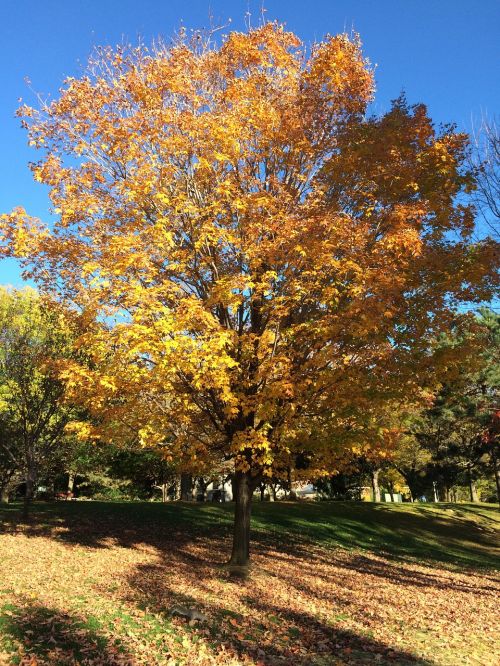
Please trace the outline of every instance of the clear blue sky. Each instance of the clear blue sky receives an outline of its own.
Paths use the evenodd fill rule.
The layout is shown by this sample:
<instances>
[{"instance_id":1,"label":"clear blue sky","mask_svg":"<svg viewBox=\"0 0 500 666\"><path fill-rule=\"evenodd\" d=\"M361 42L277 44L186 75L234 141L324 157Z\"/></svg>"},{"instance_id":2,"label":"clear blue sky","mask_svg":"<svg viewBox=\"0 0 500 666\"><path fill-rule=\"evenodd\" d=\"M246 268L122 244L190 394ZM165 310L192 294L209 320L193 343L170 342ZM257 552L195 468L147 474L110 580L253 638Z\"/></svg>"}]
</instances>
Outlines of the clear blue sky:
<instances>
[{"instance_id":1,"label":"clear blue sky","mask_svg":"<svg viewBox=\"0 0 500 666\"><path fill-rule=\"evenodd\" d=\"M410 102L422 101L428 104L431 115L437 123L454 121L463 129L470 129L472 118L498 113L500 105L499 68L500 0L265 0L266 18L282 21L306 42L322 38L324 34L355 30L360 33L365 53L377 66L376 75L378 91L374 110L382 113L403 88ZM78 76L93 46L142 39L147 42L160 35L168 37L183 23L188 29L208 26L210 13L218 24L232 18L232 28L242 28L248 10L255 25L261 16L261 0L0 0L0 144L2 152L0 163L0 213L22 204L31 214L48 218L47 190L33 181L26 163L36 159L36 152L28 148L26 138L14 113L21 97L29 103L34 100L24 80L27 76L36 92L54 95L64 78L69 75ZM14 261L4 259L0 264L0 284L20 284L19 271Z\"/></svg>"}]
</instances>

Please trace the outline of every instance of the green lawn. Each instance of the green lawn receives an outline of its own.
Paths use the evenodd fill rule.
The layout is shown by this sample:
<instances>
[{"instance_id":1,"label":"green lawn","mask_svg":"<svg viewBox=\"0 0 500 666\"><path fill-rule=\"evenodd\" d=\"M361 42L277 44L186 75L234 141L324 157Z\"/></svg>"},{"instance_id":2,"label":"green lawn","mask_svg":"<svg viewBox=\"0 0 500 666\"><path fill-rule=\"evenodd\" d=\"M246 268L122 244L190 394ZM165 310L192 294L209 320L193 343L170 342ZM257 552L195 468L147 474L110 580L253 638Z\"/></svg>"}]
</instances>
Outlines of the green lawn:
<instances>
[{"instance_id":1,"label":"green lawn","mask_svg":"<svg viewBox=\"0 0 500 666\"><path fill-rule=\"evenodd\" d=\"M297 543L312 542L329 546L371 551L391 557L439 562L454 567L499 568L499 550L500 510L496 504L400 504L353 502L263 502L255 501L252 511L253 537L260 542ZM120 537L121 529L147 532L152 530L159 535L175 530L223 537L231 533L233 504L222 504L119 502L58 502L54 503L37 503L33 511L33 521L27 528L34 533L49 533L55 528L68 530L65 538L98 542L103 535L115 534ZM0 527L21 521L19 504L0 505Z\"/></svg>"}]
</instances>

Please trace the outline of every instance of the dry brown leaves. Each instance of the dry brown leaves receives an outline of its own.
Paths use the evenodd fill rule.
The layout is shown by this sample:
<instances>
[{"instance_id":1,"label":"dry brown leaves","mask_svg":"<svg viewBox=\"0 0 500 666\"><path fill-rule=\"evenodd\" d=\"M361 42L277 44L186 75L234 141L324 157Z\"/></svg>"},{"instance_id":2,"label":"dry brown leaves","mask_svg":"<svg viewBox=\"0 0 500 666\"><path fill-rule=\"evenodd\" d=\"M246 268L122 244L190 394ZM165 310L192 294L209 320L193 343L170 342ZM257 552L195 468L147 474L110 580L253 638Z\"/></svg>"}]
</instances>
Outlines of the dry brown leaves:
<instances>
[{"instance_id":1,"label":"dry brown leaves","mask_svg":"<svg viewBox=\"0 0 500 666\"><path fill-rule=\"evenodd\" d=\"M213 563L228 551L228 544L199 537L160 543L144 540L125 546L111 537L94 545L67 542L53 536L30 536L22 532L0 535L0 601L2 622L0 632L9 639L0 655L0 664L80 664L130 666L146 665L245 665L406 664L495 664L495 649L500 643L498 608L500 580L490 573L456 572L384 559L378 555L306 546L276 550L257 546L251 576L246 580L233 579L225 569ZM169 609L177 603L195 607L208 616L208 623L191 623L169 615Z\"/></svg>"}]
</instances>

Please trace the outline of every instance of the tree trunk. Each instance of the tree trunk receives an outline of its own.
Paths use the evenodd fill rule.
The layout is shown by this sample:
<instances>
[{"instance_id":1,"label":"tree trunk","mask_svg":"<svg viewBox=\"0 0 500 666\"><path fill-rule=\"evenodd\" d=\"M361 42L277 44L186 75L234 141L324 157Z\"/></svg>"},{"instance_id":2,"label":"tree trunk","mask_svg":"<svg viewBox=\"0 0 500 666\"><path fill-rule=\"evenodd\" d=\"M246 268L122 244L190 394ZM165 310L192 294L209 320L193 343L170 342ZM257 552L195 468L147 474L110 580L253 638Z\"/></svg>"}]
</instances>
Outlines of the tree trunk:
<instances>
[{"instance_id":1,"label":"tree trunk","mask_svg":"<svg viewBox=\"0 0 500 666\"><path fill-rule=\"evenodd\" d=\"M26 475L25 482L25 492L23 508L23 513L25 518L27 518L29 514L31 505L34 497L36 478L35 470L31 467L29 467Z\"/></svg>"},{"instance_id":2,"label":"tree trunk","mask_svg":"<svg viewBox=\"0 0 500 666\"><path fill-rule=\"evenodd\" d=\"M249 562L250 530L251 506L253 487L250 473L236 472L233 479L233 497L235 501L234 526L232 553L228 564L244 568Z\"/></svg>"},{"instance_id":3,"label":"tree trunk","mask_svg":"<svg viewBox=\"0 0 500 666\"><path fill-rule=\"evenodd\" d=\"M197 494L196 499L202 502L206 502L206 490L209 484L203 477L199 477L198 479L197 486Z\"/></svg>"},{"instance_id":4,"label":"tree trunk","mask_svg":"<svg viewBox=\"0 0 500 666\"><path fill-rule=\"evenodd\" d=\"M497 493L497 499L500 506L500 462L497 454L495 450L492 455L493 461L494 473L496 485Z\"/></svg>"},{"instance_id":5,"label":"tree trunk","mask_svg":"<svg viewBox=\"0 0 500 666\"><path fill-rule=\"evenodd\" d=\"M73 472L69 472L68 475L68 481L67 490L68 494L73 494L75 481L75 475Z\"/></svg>"},{"instance_id":6,"label":"tree trunk","mask_svg":"<svg viewBox=\"0 0 500 666\"><path fill-rule=\"evenodd\" d=\"M373 502L381 502L381 495L379 483L378 479L379 477L380 469L373 469L371 475L372 486L373 496Z\"/></svg>"},{"instance_id":7,"label":"tree trunk","mask_svg":"<svg viewBox=\"0 0 500 666\"><path fill-rule=\"evenodd\" d=\"M285 499L291 500L292 499L296 499L296 496L294 496L292 476L292 470L290 466L289 466L287 470L287 486L288 494L285 490Z\"/></svg>"},{"instance_id":8,"label":"tree trunk","mask_svg":"<svg viewBox=\"0 0 500 666\"><path fill-rule=\"evenodd\" d=\"M405 480L410 492L410 498L411 502L416 502L422 494L421 479L418 473L413 469L409 469L403 470L398 468L398 470L402 475Z\"/></svg>"},{"instance_id":9,"label":"tree trunk","mask_svg":"<svg viewBox=\"0 0 500 666\"><path fill-rule=\"evenodd\" d=\"M3 503L9 503L9 491L7 487L2 487L0 491L0 502Z\"/></svg>"},{"instance_id":10,"label":"tree trunk","mask_svg":"<svg viewBox=\"0 0 500 666\"><path fill-rule=\"evenodd\" d=\"M469 481L470 497L470 501L474 503L478 503L479 499L476 484L474 480L470 474L469 475Z\"/></svg>"},{"instance_id":11,"label":"tree trunk","mask_svg":"<svg viewBox=\"0 0 500 666\"><path fill-rule=\"evenodd\" d=\"M265 499L265 488L266 488L265 484L260 484L260 500L262 503Z\"/></svg>"},{"instance_id":12,"label":"tree trunk","mask_svg":"<svg viewBox=\"0 0 500 666\"><path fill-rule=\"evenodd\" d=\"M193 497L192 496L193 482L192 475L185 473L181 474L181 501L192 501Z\"/></svg>"}]
</instances>

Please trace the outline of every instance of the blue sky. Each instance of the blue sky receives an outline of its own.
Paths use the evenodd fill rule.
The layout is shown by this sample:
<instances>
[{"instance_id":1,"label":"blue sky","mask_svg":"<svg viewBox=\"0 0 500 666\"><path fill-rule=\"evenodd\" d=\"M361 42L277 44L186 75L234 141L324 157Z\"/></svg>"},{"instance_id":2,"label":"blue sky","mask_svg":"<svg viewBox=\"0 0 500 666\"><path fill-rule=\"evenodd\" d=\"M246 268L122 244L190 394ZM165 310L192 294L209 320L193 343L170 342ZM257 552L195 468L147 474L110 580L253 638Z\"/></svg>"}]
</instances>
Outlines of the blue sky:
<instances>
[{"instance_id":1,"label":"blue sky","mask_svg":"<svg viewBox=\"0 0 500 666\"><path fill-rule=\"evenodd\" d=\"M410 102L425 101L435 122L456 122L461 129L470 130L472 120L499 112L500 102L498 37L500 25L500 2L496 0L322 0L265 0L266 18L282 21L306 42L322 38L325 34L354 30L360 33L366 54L376 66L377 94L374 110L379 114L387 109L390 101L404 89ZM19 98L33 104L33 94L24 80L28 78L33 91L54 96L66 75L78 76L93 45L143 41L148 42L159 36L168 37L183 24L187 29L208 26L210 14L217 25L232 19L231 28L242 29L248 10L253 25L260 21L262 2L253 0L0 0L0 142L2 153L0 164L0 212L6 212L20 204L32 214L48 218L47 190L33 181L27 163L37 158L34 150L28 148L26 137L14 115ZM0 283L18 285L22 282L16 263L10 260L0 260Z\"/></svg>"}]
</instances>

